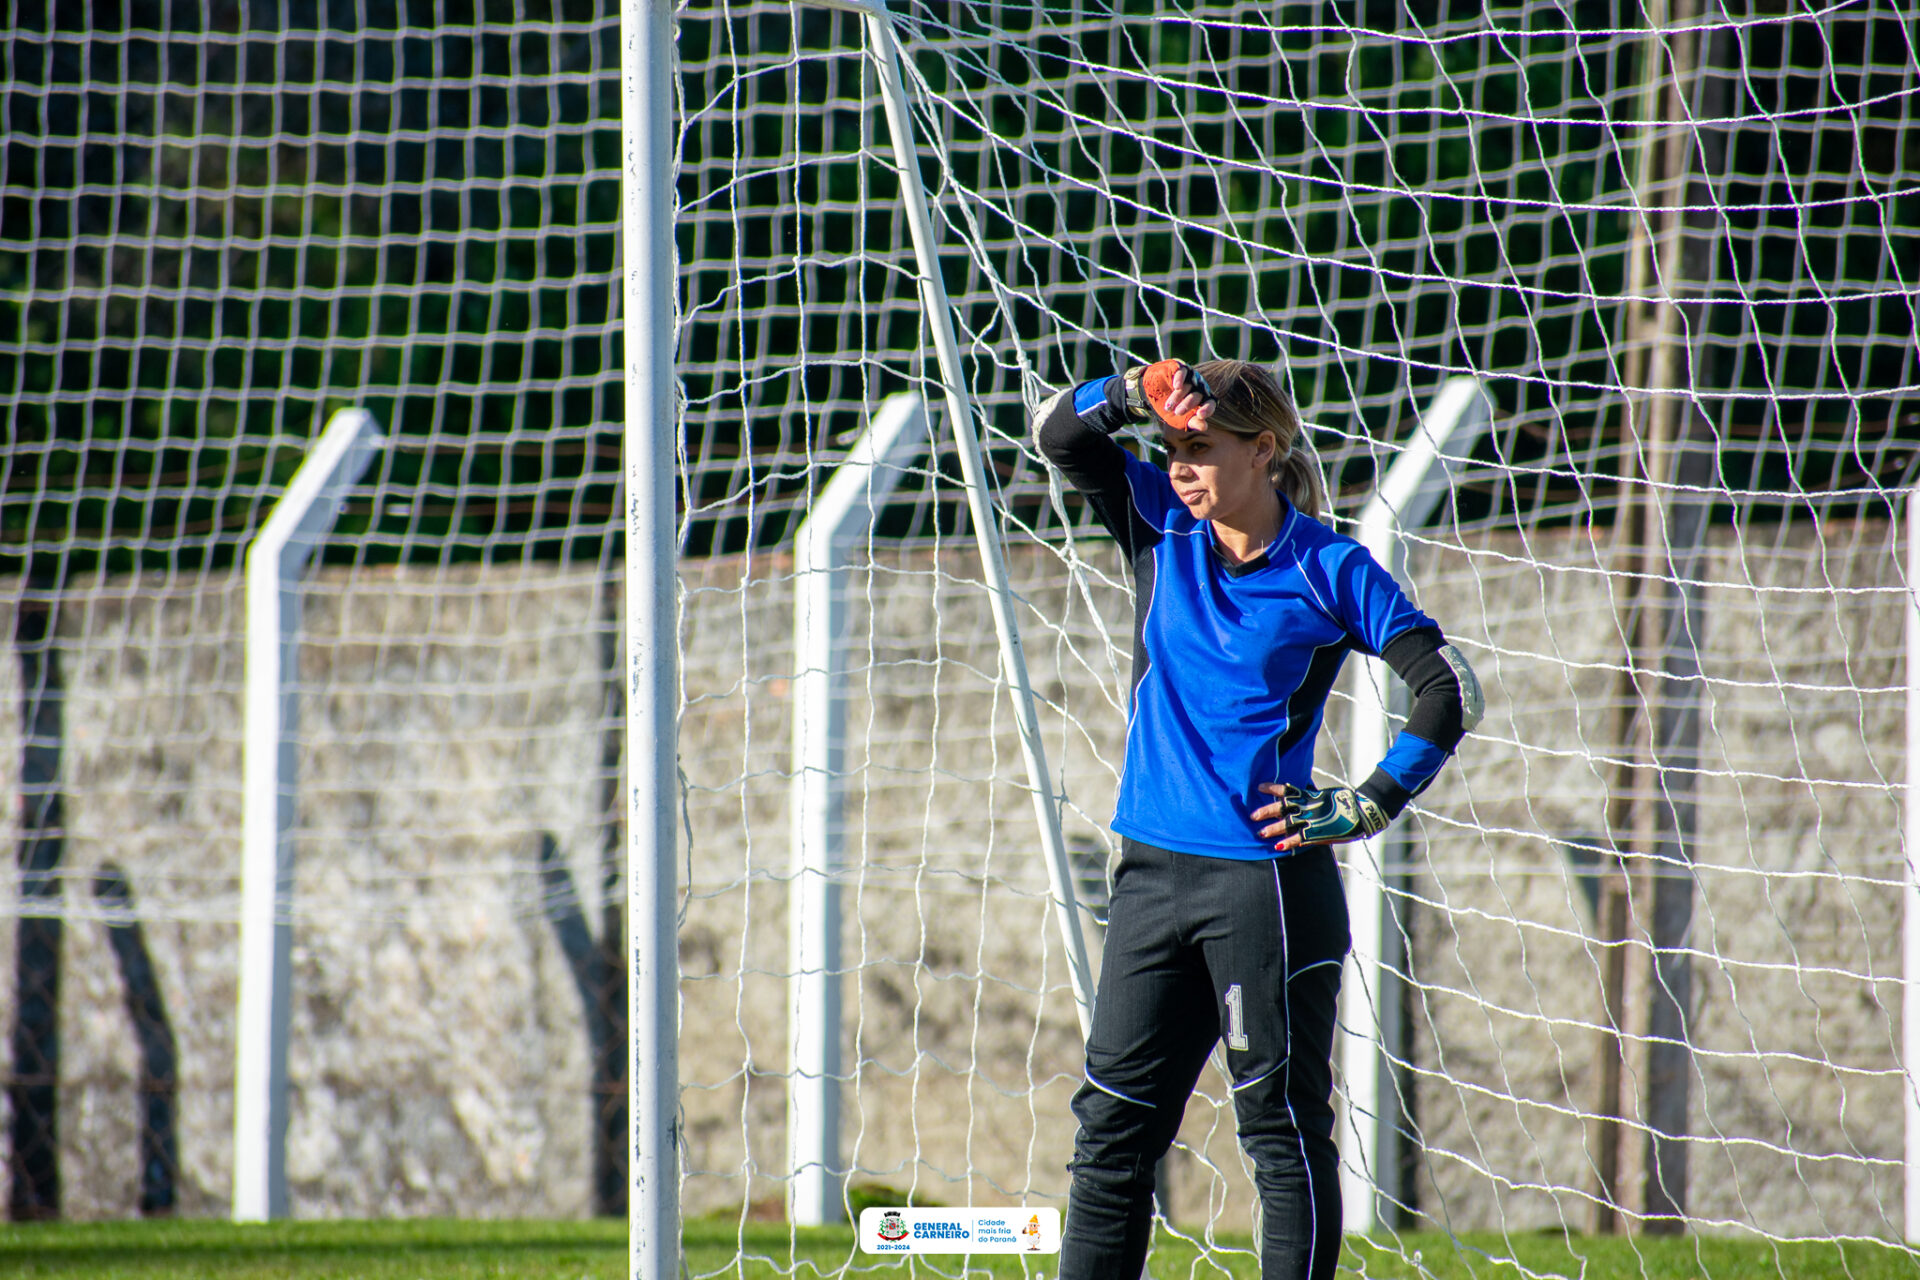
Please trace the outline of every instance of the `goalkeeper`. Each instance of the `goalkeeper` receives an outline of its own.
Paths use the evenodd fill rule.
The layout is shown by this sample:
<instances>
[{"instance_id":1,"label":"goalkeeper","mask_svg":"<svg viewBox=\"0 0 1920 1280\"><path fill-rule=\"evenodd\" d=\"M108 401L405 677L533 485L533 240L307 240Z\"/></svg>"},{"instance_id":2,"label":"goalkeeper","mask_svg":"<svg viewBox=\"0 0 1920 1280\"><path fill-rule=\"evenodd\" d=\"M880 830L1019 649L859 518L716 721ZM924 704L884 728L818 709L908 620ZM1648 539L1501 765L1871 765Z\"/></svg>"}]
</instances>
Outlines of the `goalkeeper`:
<instances>
[{"instance_id":1,"label":"goalkeeper","mask_svg":"<svg viewBox=\"0 0 1920 1280\"><path fill-rule=\"evenodd\" d=\"M1269 373L1245 362L1161 363L1064 391L1041 408L1036 425L1040 449L1083 496L1129 560L1136 588L1132 697L1124 769L1112 828L1123 837L1083 1083L1071 1104L1078 1122L1060 1280L1131 1280L1142 1273L1151 1225L1153 1168L1172 1142L1198 1075L1217 1041L1225 1040L1240 1140L1253 1164L1262 1208L1262 1275L1268 1280L1333 1277L1341 1230L1330 1064L1342 960L1349 946L1348 915L1332 847L1379 833L1431 780L1481 713L1480 687L1464 659L1360 544L1321 523L1319 470L1305 455L1297 413ZM1312 785L1314 746L1328 692L1350 651L1381 656L1416 695L1407 725L1378 766L1355 787ZM1131 456L1111 436L1132 423L1156 429L1168 453L1166 470Z\"/></svg>"}]
</instances>

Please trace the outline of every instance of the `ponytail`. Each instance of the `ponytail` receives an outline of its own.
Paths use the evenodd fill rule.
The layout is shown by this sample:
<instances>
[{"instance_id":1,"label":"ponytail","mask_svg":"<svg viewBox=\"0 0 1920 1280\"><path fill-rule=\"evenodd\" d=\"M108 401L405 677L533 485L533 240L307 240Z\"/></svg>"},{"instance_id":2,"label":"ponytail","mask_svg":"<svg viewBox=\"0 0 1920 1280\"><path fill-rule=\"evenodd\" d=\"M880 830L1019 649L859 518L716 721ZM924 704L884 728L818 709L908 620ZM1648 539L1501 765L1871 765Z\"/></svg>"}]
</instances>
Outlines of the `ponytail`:
<instances>
[{"instance_id":1,"label":"ponytail","mask_svg":"<svg viewBox=\"0 0 1920 1280\"><path fill-rule=\"evenodd\" d=\"M1311 518L1317 519L1321 516L1324 482L1318 464L1307 456L1304 449L1295 447L1282 454L1276 453L1273 478L1276 487L1294 507Z\"/></svg>"}]
</instances>

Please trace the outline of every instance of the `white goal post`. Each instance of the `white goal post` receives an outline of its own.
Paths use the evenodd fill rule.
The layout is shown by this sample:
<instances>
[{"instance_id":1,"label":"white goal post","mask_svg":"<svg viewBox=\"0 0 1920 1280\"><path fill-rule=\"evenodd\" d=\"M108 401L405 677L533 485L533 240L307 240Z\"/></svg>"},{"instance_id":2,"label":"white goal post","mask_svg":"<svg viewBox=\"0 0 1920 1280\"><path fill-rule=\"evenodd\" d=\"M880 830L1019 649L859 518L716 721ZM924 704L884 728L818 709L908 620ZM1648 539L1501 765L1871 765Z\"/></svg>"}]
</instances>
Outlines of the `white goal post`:
<instances>
[{"instance_id":1,"label":"white goal post","mask_svg":"<svg viewBox=\"0 0 1920 1280\"><path fill-rule=\"evenodd\" d=\"M625 473L627 849L630 1053L628 1059L629 1121L632 1137L629 1176L629 1251L632 1276L666 1280L680 1273L678 1068L679 976L676 895L678 642L675 516L676 405L672 149L671 10L668 0L622 0L621 21L625 379L623 463Z\"/></svg>"}]
</instances>

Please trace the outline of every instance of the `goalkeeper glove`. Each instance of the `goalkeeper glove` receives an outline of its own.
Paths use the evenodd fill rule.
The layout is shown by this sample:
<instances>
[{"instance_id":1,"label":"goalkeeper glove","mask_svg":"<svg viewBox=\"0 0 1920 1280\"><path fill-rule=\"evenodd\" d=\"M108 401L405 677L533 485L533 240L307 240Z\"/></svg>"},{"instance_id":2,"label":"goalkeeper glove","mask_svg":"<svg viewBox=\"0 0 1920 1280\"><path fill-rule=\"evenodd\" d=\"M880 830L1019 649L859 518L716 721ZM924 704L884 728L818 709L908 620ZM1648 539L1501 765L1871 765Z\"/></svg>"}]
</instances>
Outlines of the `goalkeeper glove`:
<instances>
[{"instance_id":1,"label":"goalkeeper glove","mask_svg":"<svg viewBox=\"0 0 1920 1280\"><path fill-rule=\"evenodd\" d=\"M1206 413L1216 398L1198 370L1178 360L1163 360L1150 365L1131 369L1121 376L1129 416L1140 421L1157 418L1168 426L1183 430L1204 430ZM1184 412L1172 412L1173 403L1191 404ZM1171 401L1177 389L1181 394L1180 401Z\"/></svg>"},{"instance_id":2,"label":"goalkeeper glove","mask_svg":"<svg viewBox=\"0 0 1920 1280\"><path fill-rule=\"evenodd\" d=\"M1379 804L1351 787L1340 786L1321 789L1297 787L1291 784L1262 784L1261 790L1280 797L1280 803L1264 807L1253 814L1256 821L1278 816L1280 823L1262 829L1262 838L1281 837L1275 848L1284 852L1312 845L1331 845L1364 840L1383 831L1391 820Z\"/></svg>"}]
</instances>

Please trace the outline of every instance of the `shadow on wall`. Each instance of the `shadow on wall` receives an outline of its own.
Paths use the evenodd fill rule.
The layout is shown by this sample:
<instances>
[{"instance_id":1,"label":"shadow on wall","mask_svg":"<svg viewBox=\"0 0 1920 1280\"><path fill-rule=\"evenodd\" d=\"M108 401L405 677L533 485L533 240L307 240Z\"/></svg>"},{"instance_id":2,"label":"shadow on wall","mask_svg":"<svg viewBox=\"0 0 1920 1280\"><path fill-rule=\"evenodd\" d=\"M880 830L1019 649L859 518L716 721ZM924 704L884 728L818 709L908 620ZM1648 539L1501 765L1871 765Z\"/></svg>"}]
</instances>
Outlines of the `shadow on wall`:
<instances>
[{"instance_id":1,"label":"shadow on wall","mask_svg":"<svg viewBox=\"0 0 1920 1280\"><path fill-rule=\"evenodd\" d=\"M58 596L48 582L31 581L15 616L14 638L21 676L21 830L18 857L22 910L16 933L11 1063L7 1089L11 1119L8 1161L10 1218L15 1221L49 1221L61 1215L58 1121L60 1058L58 1017L64 923L59 914L60 866L64 851L64 814L60 779L64 726L64 690L54 625ZM126 874L111 862L102 867L93 883L94 898L103 911L139 1053L139 1213L148 1217L172 1215L177 1201L177 1055L173 1032Z\"/></svg>"}]
</instances>

